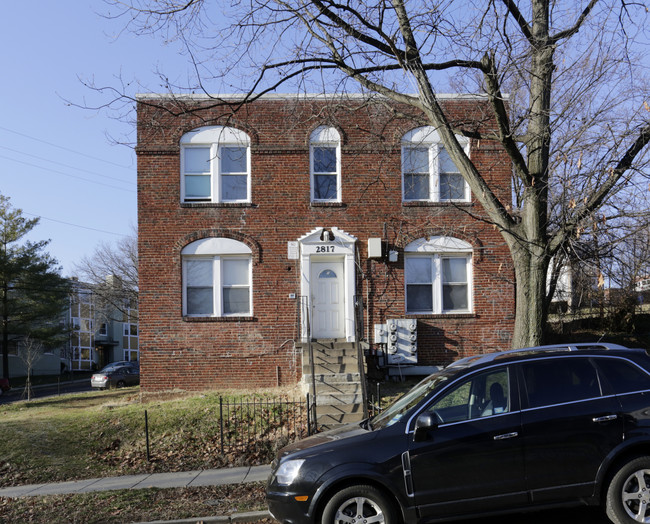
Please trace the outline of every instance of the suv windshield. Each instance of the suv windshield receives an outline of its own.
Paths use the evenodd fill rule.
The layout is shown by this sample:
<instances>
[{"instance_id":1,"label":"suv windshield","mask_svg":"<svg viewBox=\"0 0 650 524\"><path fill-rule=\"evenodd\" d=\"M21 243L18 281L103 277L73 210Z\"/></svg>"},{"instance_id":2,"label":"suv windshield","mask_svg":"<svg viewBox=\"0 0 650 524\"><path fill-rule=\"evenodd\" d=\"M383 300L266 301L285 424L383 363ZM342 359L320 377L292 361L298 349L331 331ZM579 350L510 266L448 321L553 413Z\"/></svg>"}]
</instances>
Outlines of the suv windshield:
<instances>
[{"instance_id":1,"label":"suv windshield","mask_svg":"<svg viewBox=\"0 0 650 524\"><path fill-rule=\"evenodd\" d=\"M439 390L462 369L466 366L452 365L439 372L433 374L423 380L388 407L369 421L370 429L378 429L390 426L401 420L412 408L418 404L426 397Z\"/></svg>"}]
</instances>

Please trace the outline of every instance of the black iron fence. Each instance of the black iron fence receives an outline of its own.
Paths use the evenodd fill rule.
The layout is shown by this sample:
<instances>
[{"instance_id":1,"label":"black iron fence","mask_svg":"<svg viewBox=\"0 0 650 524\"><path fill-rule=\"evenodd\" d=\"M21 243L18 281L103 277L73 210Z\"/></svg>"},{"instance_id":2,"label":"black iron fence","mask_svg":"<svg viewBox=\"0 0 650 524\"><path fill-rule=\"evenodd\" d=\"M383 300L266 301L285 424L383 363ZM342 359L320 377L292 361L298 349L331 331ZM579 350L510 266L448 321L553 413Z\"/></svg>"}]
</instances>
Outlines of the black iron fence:
<instances>
[{"instance_id":1,"label":"black iron fence","mask_svg":"<svg viewBox=\"0 0 650 524\"><path fill-rule=\"evenodd\" d=\"M306 399L293 400L260 398L232 399L220 397L218 401L205 406L199 412L187 413L180 412L171 414L168 409L165 416L174 420L159 420L155 407L145 410L145 429L147 460L151 461L152 455L160 456L165 454L168 450L160 449L164 442L169 443L169 438L163 439L157 438L162 428L177 427L178 438L189 445L193 443L204 449L209 449L222 455L236 455L242 457L271 457L274 451L287 444L310 435L313 424L310 415L309 404L310 400L308 395Z\"/></svg>"}]
</instances>

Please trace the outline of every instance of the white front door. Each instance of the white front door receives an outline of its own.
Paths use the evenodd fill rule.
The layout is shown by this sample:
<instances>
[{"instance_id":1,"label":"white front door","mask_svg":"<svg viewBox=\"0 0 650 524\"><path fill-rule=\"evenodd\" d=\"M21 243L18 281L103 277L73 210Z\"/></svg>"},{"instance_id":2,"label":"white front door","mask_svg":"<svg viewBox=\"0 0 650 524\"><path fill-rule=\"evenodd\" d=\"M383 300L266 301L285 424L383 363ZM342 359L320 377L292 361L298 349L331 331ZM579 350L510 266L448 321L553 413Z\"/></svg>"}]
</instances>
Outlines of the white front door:
<instances>
[{"instance_id":1,"label":"white front door","mask_svg":"<svg viewBox=\"0 0 650 524\"><path fill-rule=\"evenodd\" d=\"M333 261L331 262L311 262L311 297L313 309L312 322L313 322L312 331L314 338L345 338L344 311L344 294L343 261Z\"/></svg>"}]
</instances>

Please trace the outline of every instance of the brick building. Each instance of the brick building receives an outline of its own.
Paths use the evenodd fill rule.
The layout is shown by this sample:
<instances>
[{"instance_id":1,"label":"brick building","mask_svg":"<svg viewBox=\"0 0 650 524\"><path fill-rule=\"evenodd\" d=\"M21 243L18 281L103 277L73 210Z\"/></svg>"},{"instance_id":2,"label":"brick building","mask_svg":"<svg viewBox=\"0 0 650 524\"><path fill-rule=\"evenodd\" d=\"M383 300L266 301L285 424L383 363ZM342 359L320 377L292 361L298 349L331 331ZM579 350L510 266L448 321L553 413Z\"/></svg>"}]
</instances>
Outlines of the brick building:
<instances>
[{"instance_id":1,"label":"brick building","mask_svg":"<svg viewBox=\"0 0 650 524\"><path fill-rule=\"evenodd\" d=\"M388 354L384 364L431 366L489 350L509 348L514 320L514 278L508 250L499 232L485 221L483 212L439 142L438 135L414 109L360 97L345 98L268 96L234 110L201 96L173 97L141 94L138 99L138 183L141 383L144 391L175 388L193 390L221 387L241 388L295 384L304 373L301 344L309 340L345 341L370 353ZM442 102L449 119L482 139L457 138L505 204L511 200L510 162L497 142L484 137L492 130L485 99L475 96L448 96ZM396 347L392 330L406 329L406 347Z\"/></svg>"}]
</instances>

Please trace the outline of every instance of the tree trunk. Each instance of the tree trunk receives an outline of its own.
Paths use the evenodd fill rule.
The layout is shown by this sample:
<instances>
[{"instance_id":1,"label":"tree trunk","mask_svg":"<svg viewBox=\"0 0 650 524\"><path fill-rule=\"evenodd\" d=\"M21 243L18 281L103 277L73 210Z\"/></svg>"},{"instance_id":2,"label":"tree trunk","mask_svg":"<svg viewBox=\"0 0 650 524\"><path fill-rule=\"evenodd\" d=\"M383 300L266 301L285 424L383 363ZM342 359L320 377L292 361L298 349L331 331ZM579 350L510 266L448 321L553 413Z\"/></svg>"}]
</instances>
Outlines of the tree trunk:
<instances>
[{"instance_id":1,"label":"tree trunk","mask_svg":"<svg viewBox=\"0 0 650 524\"><path fill-rule=\"evenodd\" d=\"M546 319L546 312L544 307L546 294L546 277L548 266L548 260L544 253L531 253L530 248L519 247L513 257L516 280L516 308L515 323L512 344L513 349L541 345L544 341L544 327Z\"/></svg>"}]
</instances>

